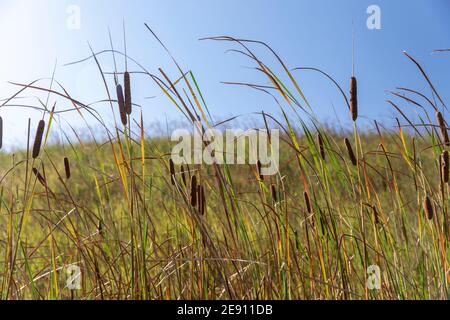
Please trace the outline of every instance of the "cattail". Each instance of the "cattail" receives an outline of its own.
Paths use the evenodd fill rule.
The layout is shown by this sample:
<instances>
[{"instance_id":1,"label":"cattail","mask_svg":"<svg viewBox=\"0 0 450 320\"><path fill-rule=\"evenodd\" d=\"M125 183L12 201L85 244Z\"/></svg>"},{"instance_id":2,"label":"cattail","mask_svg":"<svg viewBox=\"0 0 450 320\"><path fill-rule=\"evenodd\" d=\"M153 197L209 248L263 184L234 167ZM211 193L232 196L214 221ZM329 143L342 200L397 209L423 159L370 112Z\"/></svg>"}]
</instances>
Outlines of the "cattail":
<instances>
[{"instance_id":1,"label":"cattail","mask_svg":"<svg viewBox=\"0 0 450 320\"><path fill-rule=\"evenodd\" d=\"M257 162L258 175L260 180L263 181L264 179L264 177L261 172L262 166L261 162L260 161L259 159Z\"/></svg>"},{"instance_id":2,"label":"cattail","mask_svg":"<svg viewBox=\"0 0 450 320\"><path fill-rule=\"evenodd\" d=\"M71 175L69 160L66 156L64 159L64 165L66 177L68 179L70 179Z\"/></svg>"},{"instance_id":3,"label":"cattail","mask_svg":"<svg viewBox=\"0 0 450 320\"><path fill-rule=\"evenodd\" d=\"M0 118L0 149L2 148L3 136L3 120L1 116Z\"/></svg>"},{"instance_id":4,"label":"cattail","mask_svg":"<svg viewBox=\"0 0 450 320\"><path fill-rule=\"evenodd\" d=\"M130 115L132 112L131 90L130 77L130 75L128 71L127 70L124 74L124 80L125 108L127 114Z\"/></svg>"},{"instance_id":5,"label":"cattail","mask_svg":"<svg viewBox=\"0 0 450 320\"><path fill-rule=\"evenodd\" d=\"M323 141L320 133L318 133L317 136L317 141L319 148L320 155L324 161L325 159L325 150Z\"/></svg>"},{"instance_id":6,"label":"cattail","mask_svg":"<svg viewBox=\"0 0 450 320\"><path fill-rule=\"evenodd\" d=\"M33 167L32 170L34 174L37 178L40 183L45 187L46 185L46 181L45 179L37 169Z\"/></svg>"},{"instance_id":7,"label":"cattail","mask_svg":"<svg viewBox=\"0 0 450 320\"><path fill-rule=\"evenodd\" d=\"M431 200L428 196L425 196L424 201L424 210L427 218L430 220L434 217L433 216L434 211L433 206Z\"/></svg>"},{"instance_id":8,"label":"cattail","mask_svg":"<svg viewBox=\"0 0 450 320\"><path fill-rule=\"evenodd\" d=\"M308 213L312 213L312 208L308 192L306 190L304 193L304 198L307 210Z\"/></svg>"},{"instance_id":9,"label":"cattail","mask_svg":"<svg viewBox=\"0 0 450 320\"><path fill-rule=\"evenodd\" d=\"M445 144L445 145L449 146L450 144L450 142L447 130L444 119L441 112L437 111L439 112L436 112L436 116L441 132L442 138Z\"/></svg>"},{"instance_id":10,"label":"cattail","mask_svg":"<svg viewBox=\"0 0 450 320\"><path fill-rule=\"evenodd\" d=\"M449 152L446 150L442 152L441 157L441 170L442 178L444 183L448 183L449 181Z\"/></svg>"},{"instance_id":11,"label":"cattail","mask_svg":"<svg viewBox=\"0 0 450 320\"><path fill-rule=\"evenodd\" d=\"M352 116L352 120L355 121L357 120L358 114L358 110L357 91L357 81L355 77L353 77L355 76L351 77L350 86L350 111Z\"/></svg>"},{"instance_id":12,"label":"cattail","mask_svg":"<svg viewBox=\"0 0 450 320\"><path fill-rule=\"evenodd\" d=\"M119 83L116 88L118 105L119 105L119 110L122 124L125 126L127 125L127 118L126 114L124 98L122 86Z\"/></svg>"},{"instance_id":13,"label":"cattail","mask_svg":"<svg viewBox=\"0 0 450 320\"><path fill-rule=\"evenodd\" d=\"M274 202L277 202L277 192L275 184L272 184L271 187L272 199L273 197Z\"/></svg>"},{"instance_id":14,"label":"cattail","mask_svg":"<svg viewBox=\"0 0 450 320\"><path fill-rule=\"evenodd\" d=\"M353 165L356 166L357 164L357 160L353 151L350 141L346 138L344 139L345 143L348 153L350 159Z\"/></svg>"},{"instance_id":15,"label":"cattail","mask_svg":"<svg viewBox=\"0 0 450 320\"><path fill-rule=\"evenodd\" d=\"M32 154L32 156L35 160L39 155L44 132L45 125L45 121L44 120L40 120L38 125L34 142Z\"/></svg>"},{"instance_id":16,"label":"cattail","mask_svg":"<svg viewBox=\"0 0 450 320\"><path fill-rule=\"evenodd\" d=\"M175 168L174 163L172 159L170 159L169 162L170 172L171 184L174 185L175 185Z\"/></svg>"},{"instance_id":17,"label":"cattail","mask_svg":"<svg viewBox=\"0 0 450 320\"><path fill-rule=\"evenodd\" d=\"M183 183L186 187L187 184L186 181L186 177L183 165L181 165L181 175Z\"/></svg>"},{"instance_id":18,"label":"cattail","mask_svg":"<svg viewBox=\"0 0 450 320\"><path fill-rule=\"evenodd\" d=\"M201 215L204 215L205 211L205 200L204 187L199 185L198 188L198 195L199 211Z\"/></svg>"},{"instance_id":19,"label":"cattail","mask_svg":"<svg viewBox=\"0 0 450 320\"><path fill-rule=\"evenodd\" d=\"M190 194L191 200L191 205L194 207L196 207L197 203L197 179L195 175L193 175L191 179L191 190Z\"/></svg>"}]
</instances>

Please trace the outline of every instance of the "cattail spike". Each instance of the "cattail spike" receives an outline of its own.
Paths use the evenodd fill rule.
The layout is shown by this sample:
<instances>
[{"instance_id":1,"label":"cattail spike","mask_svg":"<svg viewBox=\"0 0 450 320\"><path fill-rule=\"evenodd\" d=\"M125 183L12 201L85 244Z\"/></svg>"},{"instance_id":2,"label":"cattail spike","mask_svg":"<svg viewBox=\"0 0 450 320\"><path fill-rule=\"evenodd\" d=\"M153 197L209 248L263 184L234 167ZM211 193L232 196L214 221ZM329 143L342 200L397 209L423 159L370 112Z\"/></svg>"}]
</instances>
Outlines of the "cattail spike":
<instances>
[{"instance_id":1,"label":"cattail spike","mask_svg":"<svg viewBox=\"0 0 450 320\"><path fill-rule=\"evenodd\" d=\"M37 178L40 183L45 187L46 187L46 181L44 177L43 178L42 174L38 171L39 170L33 167L32 170L32 171Z\"/></svg>"},{"instance_id":2,"label":"cattail spike","mask_svg":"<svg viewBox=\"0 0 450 320\"><path fill-rule=\"evenodd\" d=\"M259 159L257 162L258 175L260 180L263 181L264 181L264 177L261 172L262 166L261 162L260 161Z\"/></svg>"},{"instance_id":3,"label":"cattail spike","mask_svg":"<svg viewBox=\"0 0 450 320\"><path fill-rule=\"evenodd\" d=\"M326 155L325 154L325 150L324 145L321 134L319 132L317 135L317 141L319 148L320 155L323 160L325 160Z\"/></svg>"},{"instance_id":4,"label":"cattail spike","mask_svg":"<svg viewBox=\"0 0 450 320\"><path fill-rule=\"evenodd\" d=\"M429 196L425 196L424 201L424 210L427 218L430 220L433 218L434 210L433 205Z\"/></svg>"},{"instance_id":5,"label":"cattail spike","mask_svg":"<svg viewBox=\"0 0 450 320\"><path fill-rule=\"evenodd\" d=\"M118 105L119 107L120 116L122 124L125 126L127 125L127 117L126 113L125 106L123 91L122 87L119 83L116 88Z\"/></svg>"},{"instance_id":6,"label":"cattail spike","mask_svg":"<svg viewBox=\"0 0 450 320\"><path fill-rule=\"evenodd\" d=\"M175 168L174 163L172 159L170 159L169 162L170 173L171 183L173 185L175 185Z\"/></svg>"},{"instance_id":7,"label":"cattail spike","mask_svg":"<svg viewBox=\"0 0 450 320\"><path fill-rule=\"evenodd\" d=\"M32 154L33 159L36 159L39 155L41 147L43 137L45 126L45 122L44 120L40 120L38 125L34 142Z\"/></svg>"},{"instance_id":8,"label":"cattail spike","mask_svg":"<svg viewBox=\"0 0 450 320\"><path fill-rule=\"evenodd\" d=\"M442 152L441 157L441 170L442 178L444 183L448 183L449 181L449 168L450 170L449 163L449 152L446 150Z\"/></svg>"},{"instance_id":9,"label":"cattail spike","mask_svg":"<svg viewBox=\"0 0 450 320\"><path fill-rule=\"evenodd\" d=\"M353 151L353 149L350 142L348 138L344 138L346 139L344 140L348 153L350 159L353 165L356 166L357 164L357 160Z\"/></svg>"},{"instance_id":10,"label":"cattail spike","mask_svg":"<svg viewBox=\"0 0 450 320\"><path fill-rule=\"evenodd\" d=\"M307 210L307 211L310 215L312 212L312 206L310 200L309 195L307 191L304 192L304 197Z\"/></svg>"},{"instance_id":11,"label":"cattail spike","mask_svg":"<svg viewBox=\"0 0 450 320\"><path fill-rule=\"evenodd\" d=\"M272 199L273 197L274 202L277 202L277 192L275 184L272 184L271 187Z\"/></svg>"},{"instance_id":12,"label":"cattail spike","mask_svg":"<svg viewBox=\"0 0 450 320\"><path fill-rule=\"evenodd\" d=\"M126 112L129 116L132 112L132 108L131 91L130 75L128 71L127 70L124 74L124 81L125 107Z\"/></svg>"},{"instance_id":13,"label":"cattail spike","mask_svg":"<svg viewBox=\"0 0 450 320\"><path fill-rule=\"evenodd\" d=\"M352 116L352 120L355 121L357 120L358 114L358 109L357 90L357 82L356 77L352 76L351 78L350 85L350 111Z\"/></svg>"},{"instance_id":14,"label":"cattail spike","mask_svg":"<svg viewBox=\"0 0 450 320\"><path fill-rule=\"evenodd\" d=\"M64 159L64 165L66 177L68 179L70 179L71 175L69 160L66 156Z\"/></svg>"},{"instance_id":15,"label":"cattail spike","mask_svg":"<svg viewBox=\"0 0 450 320\"><path fill-rule=\"evenodd\" d=\"M198 206L197 205L197 179L195 175L193 175L191 179L191 190L190 194L191 200L191 205L194 207Z\"/></svg>"},{"instance_id":16,"label":"cattail spike","mask_svg":"<svg viewBox=\"0 0 450 320\"><path fill-rule=\"evenodd\" d=\"M442 139L446 146L450 146L450 142L448 134L446 124L445 126L445 121L443 117L441 112L437 111L439 112L436 112L436 116L441 133Z\"/></svg>"}]
</instances>

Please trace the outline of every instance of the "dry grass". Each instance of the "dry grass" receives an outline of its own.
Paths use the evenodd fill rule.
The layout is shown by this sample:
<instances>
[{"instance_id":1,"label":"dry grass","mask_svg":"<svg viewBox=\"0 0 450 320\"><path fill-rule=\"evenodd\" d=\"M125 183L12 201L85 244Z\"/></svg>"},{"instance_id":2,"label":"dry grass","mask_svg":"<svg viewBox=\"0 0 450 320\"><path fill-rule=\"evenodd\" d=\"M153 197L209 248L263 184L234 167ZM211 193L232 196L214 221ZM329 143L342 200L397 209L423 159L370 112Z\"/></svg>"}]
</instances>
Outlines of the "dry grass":
<instances>
[{"instance_id":1,"label":"dry grass","mask_svg":"<svg viewBox=\"0 0 450 320\"><path fill-rule=\"evenodd\" d=\"M439 105L421 93L403 87L390 103L400 113L399 127L381 128L376 121L373 132L358 133L356 124L343 135L326 128L313 115L312 108L287 65L264 43L218 36L214 41L227 41L252 62L270 85L236 83L270 94L284 116L280 119L266 112L261 114L261 124L281 128L280 172L273 176L262 176L260 161L255 165L176 165L168 158L172 144L164 138L148 138L140 109L131 105L131 71L124 76L125 96L121 85L103 73L106 87L116 88L117 100L109 99L108 103L119 109L121 121L115 128L109 128L98 118L107 138L103 143L93 139L66 140L64 145L46 143L48 135L56 129L58 107L44 114L38 125L31 154L28 146L22 152L1 154L0 226L0 294L3 299L362 299L448 299L449 222L448 217L449 193L448 135L442 112L433 122L428 112L446 108L423 69L411 56L407 56L426 79L439 101ZM193 73L183 71L174 59L178 79L172 79L160 68L161 77L142 70L189 122L200 120L204 129L212 126L208 108ZM333 78L319 69L297 68L321 73L334 83L343 95L342 109L356 122L357 118L356 79L352 79L351 88L343 90ZM64 97L82 115L92 111L86 105L70 97L68 91L57 92L34 85L21 87L19 93L39 90ZM429 105L420 109L424 120L416 124L400 110L403 102ZM80 291L66 288L68 265L78 265L82 270ZM381 290L369 290L366 285L368 267L374 264L381 267ZM261 48L274 54L274 61L262 62L257 53ZM401 121L412 127L405 133ZM290 118L285 110L299 111ZM15 95L1 106L6 106L19 95ZM95 54L89 61L99 62ZM275 72L272 65L278 66L281 71Z\"/></svg>"}]
</instances>

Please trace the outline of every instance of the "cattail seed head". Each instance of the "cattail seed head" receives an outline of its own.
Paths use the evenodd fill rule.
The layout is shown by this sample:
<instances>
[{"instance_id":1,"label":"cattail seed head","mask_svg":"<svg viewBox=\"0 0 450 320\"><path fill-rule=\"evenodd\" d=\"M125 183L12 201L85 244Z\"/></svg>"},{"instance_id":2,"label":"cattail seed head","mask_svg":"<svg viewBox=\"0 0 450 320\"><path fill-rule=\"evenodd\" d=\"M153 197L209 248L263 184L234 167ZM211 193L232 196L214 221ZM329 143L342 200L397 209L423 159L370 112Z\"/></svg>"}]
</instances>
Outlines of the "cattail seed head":
<instances>
[{"instance_id":1,"label":"cattail seed head","mask_svg":"<svg viewBox=\"0 0 450 320\"><path fill-rule=\"evenodd\" d=\"M124 74L124 84L125 104L125 110L128 115L129 115L132 113L132 109L131 90L130 75L128 71L127 70Z\"/></svg>"},{"instance_id":2,"label":"cattail seed head","mask_svg":"<svg viewBox=\"0 0 450 320\"><path fill-rule=\"evenodd\" d=\"M309 214L312 213L312 206L310 200L309 195L307 191L305 191L304 194L304 198L307 210L307 211Z\"/></svg>"},{"instance_id":3,"label":"cattail seed head","mask_svg":"<svg viewBox=\"0 0 450 320\"><path fill-rule=\"evenodd\" d=\"M175 168L174 163L172 159L170 159L169 162L170 173L171 183L173 185L175 185Z\"/></svg>"},{"instance_id":4,"label":"cattail seed head","mask_svg":"<svg viewBox=\"0 0 450 320\"><path fill-rule=\"evenodd\" d=\"M37 169L33 167L32 170L32 171L37 178L40 183L45 187L46 185L46 181L45 179L38 170L39 169Z\"/></svg>"},{"instance_id":5,"label":"cattail seed head","mask_svg":"<svg viewBox=\"0 0 450 320\"><path fill-rule=\"evenodd\" d=\"M264 177L261 172L262 166L261 162L260 161L259 159L257 162L258 175L260 180L263 181L264 179Z\"/></svg>"},{"instance_id":6,"label":"cattail seed head","mask_svg":"<svg viewBox=\"0 0 450 320\"><path fill-rule=\"evenodd\" d=\"M325 160L325 150L323 140L320 133L318 133L317 136L317 141L319 148L320 155L323 160Z\"/></svg>"},{"instance_id":7,"label":"cattail seed head","mask_svg":"<svg viewBox=\"0 0 450 320\"><path fill-rule=\"evenodd\" d=\"M125 106L123 91L122 87L119 83L116 88L118 105L119 107L120 116L122 124L125 126L127 125L127 118Z\"/></svg>"},{"instance_id":8,"label":"cattail seed head","mask_svg":"<svg viewBox=\"0 0 450 320\"><path fill-rule=\"evenodd\" d=\"M271 186L271 191L272 197L275 203L276 201L277 203L277 193L276 186L277 185L273 184Z\"/></svg>"},{"instance_id":9,"label":"cattail seed head","mask_svg":"<svg viewBox=\"0 0 450 320\"><path fill-rule=\"evenodd\" d=\"M193 175L191 179L191 190L190 194L191 200L191 205L194 207L198 206L197 205L197 179L195 175Z\"/></svg>"},{"instance_id":10,"label":"cattail seed head","mask_svg":"<svg viewBox=\"0 0 450 320\"><path fill-rule=\"evenodd\" d=\"M181 166L181 170L180 168L182 180L184 185L186 186L187 184L186 179L186 175L184 170L184 166L182 164Z\"/></svg>"},{"instance_id":11,"label":"cattail seed head","mask_svg":"<svg viewBox=\"0 0 450 320\"><path fill-rule=\"evenodd\" d=\"M450 170L449 163L449 152L446 150L442 152L441 157L441 173L444 184L449 182L449 168Z\"/></svg>"},{"instance_id":12,"label":"cattail seed head","mask_svg":"<svg viewBox=\"0 0 450 320\"><path fill-rule=\"evenodd\" d=\"M442 139L445 144L445 145L449 146L450 144L449 135L448 137L447 126L446 128L444 117L443 119L442 113L438 111L436 114L437 121L440 128Z\"/></svg>"},{"instance_id":13,"label":"cattail seed head","mask_svg":"<svg viewBox=\"0 0 450 320\"><path fill-rule=\"evenodd\" d=\"M352 120L355 121L357 120L358 114L358 109L357 90L357 81L355 77L351 77L350 86L350 111L352 116Z\"/></svg>"},{"instance_id":14,"label":"cattail seed head","mask_svg":"<svg viewBox=\"0 0 450 320\"><path fill-rule=\"evenodd\" d=\"M199 211L201 215L204 215L205 211L205 200L204 187L200 185L198 187L198 195Z\"/></svg>"},{"instance_id":15,"label":"cattail seed head","mask_svg":"<svg viewBox=\"0 0 450 320\"><path fill-rule=\"evenodd\" d=\"M350 142L348 138L344 138L346 139L344 140L347 150L349 157L353 165L356 166L357 164L357 160L354 153Z\"/></svg>"},{"instance_id":16,"label":"cattail seed head","mask_svg":"<svg viewBox=\"0 0 450 320\"><path fill-rule=\"evenodd\" d=\"M424 204L423 205L426 216L430 221L433 217L434 211L433 205L429 196L425 196L424 200Z\"/></svg>"},{"instance_id":17,"label":"cattail seed head","mask_svg":"<svg viewBox=\"0 0 450 320\"><path fill-rule=\"evenodd\" d=\"M39 155L40 151L43 137L45 126L45 122L44 120L40 120L38 124L32 152L32 156L35 160Z\"/></svg>"},{"instance_id":18,"label":"cattail seed head","mask_svg":"<svg viewBox=\"0 0 450 320\"><path fill-rule=\"evenodd\" d=\"M64 159L64 165L66 177L68 179L70 179L71 175L69 159L66 156Z\"/></svg>"}]
</instances>

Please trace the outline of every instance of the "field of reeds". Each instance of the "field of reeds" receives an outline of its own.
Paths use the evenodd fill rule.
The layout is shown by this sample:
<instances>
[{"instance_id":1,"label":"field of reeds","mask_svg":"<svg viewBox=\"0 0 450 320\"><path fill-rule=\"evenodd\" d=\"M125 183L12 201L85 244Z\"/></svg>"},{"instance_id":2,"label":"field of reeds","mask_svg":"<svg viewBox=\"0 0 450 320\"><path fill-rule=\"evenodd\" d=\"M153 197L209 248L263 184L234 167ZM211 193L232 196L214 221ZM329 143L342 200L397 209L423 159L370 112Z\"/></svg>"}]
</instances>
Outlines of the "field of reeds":
<instances>
[{"instance_id":1,"label":"field of reeds","mask_svg":"<svg viewBox=\"0 0 450 320\"><path fill-rule=\"evenodd\" d=\"M166 138L149 137L140 109L133 104L133 83L136 73L145 74L187 122L201 121L204 128L213 127L201 88L193 73L183 68L173 58L173 79L161 67L158 74L152 74L126 54L112 49L92 54L88 61L97 65L104 79L106 99L116 120L115 126L108 126L93 107L71 97L69 88L41 86L38 82L17 86L17 93L1 103L1 107L7 107L23 94L38 91L63 98L82 121L87 115L97 118L96 131L103 131L104 140L89 136L93 126L87 124L82 133L75 128L58 143L49 139L58 129L57 122L62 110L56 106L42 104L42 121L28 122L28 143L17 151L0 153L0 298L5 299L449 299L449 293L449 149L450 145L445 117L447 108L421 64L405 52L405 58L429 86L431 95L406 88L395 88L389 102L398 115L396 125L387 128L374 120L371 130L358 130L357 75L348 74L349 83L338 83L322 69L304 68L324 76L342 96L340 109L354 124L342 132L321 124L296 80L296 71L265 43L219 36L207 40L227 42L234 51L245 56L267 80L266 84L234 83L263 92L274 102L283 117L264 112L259 115L261 127L280 128L280 167L277 175L262 176L258 165L176 165L169 160L173 143ZM103 70L98 58L101 53L128 60L126 69L109 73ZM368 287L368 268L374 265L380 267L380 289ZM74 269L69 266L80 267L80 288L71 288L67 281ZM405 104L418 110L421 122L411 120L403 110ZM258 55L262 51L272 53L273 61L261 61Z\"/></svg>"}]
</instances>

